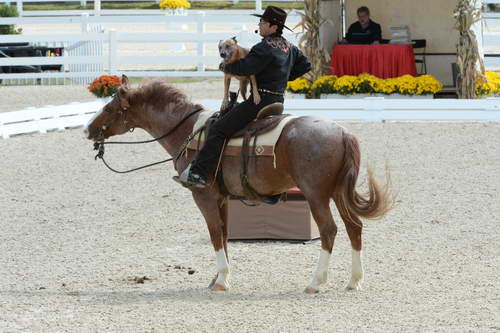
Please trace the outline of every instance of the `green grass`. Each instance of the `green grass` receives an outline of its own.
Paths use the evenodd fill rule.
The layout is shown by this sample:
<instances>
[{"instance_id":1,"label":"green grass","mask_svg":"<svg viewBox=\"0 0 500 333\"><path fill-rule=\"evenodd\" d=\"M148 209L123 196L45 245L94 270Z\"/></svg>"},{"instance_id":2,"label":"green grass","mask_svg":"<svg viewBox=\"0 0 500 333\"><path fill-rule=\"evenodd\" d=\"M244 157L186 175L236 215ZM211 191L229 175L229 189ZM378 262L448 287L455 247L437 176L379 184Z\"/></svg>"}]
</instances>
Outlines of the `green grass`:
<instances>
[{"instance_id":1,"label":"green grass","mask_svg":"<svg viewBox=\"0 0 500 333\"><path fill-rule=\"evenodd\" d=\"M132 84L142 84L147 81L158 80L159 80L174 84L195 83L209 81L220 81L223 79L221 78L206 78L184 77L177 77L173 78L165 77L130 77L129 80Z\"/></svg>"},{"instance_id":2,"label":"green grass","mask_svg":"<svg viewBox=\"0 0 500 333\"><path fill-rule=\"evenodd\" d=\"M192 2L191 5L192 5L191 9L198 10L221 9L228 10L235 9L233 10L251 9L255 8L255 2L241 2L235 5L231 2L207 1L203 1L201 2ZM23 6L24 10L91 10L94 8L93 3L83 7L78 4L30 4ZM141 2L135 3L101 3L101 9L160 9L157 3L145 3ZM305 4L301 1L286 3L278 2L263 2L262 7L264 8L269 5L272 5L280 7L286 10L293 9L303 9Z\"/></svg>"}]
</instances>

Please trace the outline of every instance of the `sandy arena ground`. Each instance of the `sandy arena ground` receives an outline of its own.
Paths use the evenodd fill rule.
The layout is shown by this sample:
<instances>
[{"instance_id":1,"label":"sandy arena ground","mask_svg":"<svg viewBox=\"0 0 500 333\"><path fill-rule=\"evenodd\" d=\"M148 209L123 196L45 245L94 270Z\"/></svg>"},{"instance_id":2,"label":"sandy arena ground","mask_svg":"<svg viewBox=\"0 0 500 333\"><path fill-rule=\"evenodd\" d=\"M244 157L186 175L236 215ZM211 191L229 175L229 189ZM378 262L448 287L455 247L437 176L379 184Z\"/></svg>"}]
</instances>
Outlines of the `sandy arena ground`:
<instances>
[{"instance_id":1,"label":"sandy arena ground","mask_svg":"<svg viewBox=\"0 0 500 333\"><path fill-rule=\"evenodd\" d=\"M368 123L341 123L360 139L364 168L368 160L380 176L383 172L385 161L389 162L394 185L399 194L395 209L382 220L365 222L364 245L365 281L361 292L346 292L344 288L350 276L350 247L345 230L338 218L339 231L332 258L328 282L317 295L306 295L302 291L309 282L319 257L320 242L296 243L274 241L230 242L231 290L226 293L209 292L207 285L215 273L215 258L204 221L191 199L189 192L171 180L175 172L170 164L127 175L115 175L93 159L94 153L80 130L18 136L0 142L0 222L0 332L293 332L498 332L500 328L499 262L500 254L498 225L500 213L500 124L467 122L437 123L426 122ZM115 167L123 169L162 159L167 156L156 143L145 146L107 148L107 158ZM200 87L191 85L190 93L197 98L205 93ZM147 136L139 132L126 137L139 140ZM134 278L148 276L144 284L135 283ZM35 90L25 88L26 99ZM15 103L6 98L2 95L2 103Z\"/></svg>"}]
</instances>

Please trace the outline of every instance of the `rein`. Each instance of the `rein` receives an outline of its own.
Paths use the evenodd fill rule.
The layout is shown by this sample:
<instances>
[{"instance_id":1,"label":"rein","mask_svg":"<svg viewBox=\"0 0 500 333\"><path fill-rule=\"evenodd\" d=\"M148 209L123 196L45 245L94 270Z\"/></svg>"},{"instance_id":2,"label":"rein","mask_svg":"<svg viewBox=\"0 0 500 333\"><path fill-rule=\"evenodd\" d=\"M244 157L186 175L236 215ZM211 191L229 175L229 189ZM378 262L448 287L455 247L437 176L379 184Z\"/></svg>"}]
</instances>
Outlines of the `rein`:
<instances>
[{"instance_id":1,"label":"rein","mask_svg":"<svg viewBox=\"0 0 500 333\"><path fill-rule=\"evenodd\" d=\"M174 132L187 120L196 113L197 113L204 109L201 107L192 111L179 122L176 126L160 137L148 140L140 141L114 141L104 142L104 140L100 141L94 143L94 150L97 150L98 152L95 157L95 161L98 158L102 160L105 166L112 171L116 173L123 174L128 173L149 167L156 165L174 160L177 160L184 150L184 146L188 146L185 144L176 156L165 160L153 163L125 171L119 171L109 166L103 157L105 152L104 147L105 144L142 144L154 142L158 141L170 135ZM187 143L195 136L192 133L187 139Z\"/></svg>"}]
</instances>

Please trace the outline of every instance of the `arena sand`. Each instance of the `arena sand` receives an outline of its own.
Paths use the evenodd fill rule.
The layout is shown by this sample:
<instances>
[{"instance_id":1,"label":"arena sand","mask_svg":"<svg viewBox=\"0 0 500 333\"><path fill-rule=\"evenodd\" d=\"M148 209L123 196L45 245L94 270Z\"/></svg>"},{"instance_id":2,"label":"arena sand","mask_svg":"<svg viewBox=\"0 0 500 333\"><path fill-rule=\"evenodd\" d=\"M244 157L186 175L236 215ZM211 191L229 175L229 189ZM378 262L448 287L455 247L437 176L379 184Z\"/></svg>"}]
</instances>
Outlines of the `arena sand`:
<instances>
[{"instance_id":1,"label":"arena sand","mask_svg":"<svg viewBox=\"0 0 500 333\"><path fill-rule=\"evenodd\" d=\"M170 164L126 175L113 174L95 160L91 145L78 130L18 136L0 141L0 222L0 332L283 332L498 332L500 328L499 264L500 168L500 124L471 122L400 122L376 123L342 122L360 140L363 162L360 184L362 189L368 161L382 180L386 161L391 171L393 186L398 193L396 207L382 221L365 221L364 236L365 281L361 292L344 291L350 275L350 247L345 230L333 206L339 230L333 253L328 282L316 296L303 294L318 260L320 245L317 241L304 244L276 241L231 242L229 252L231 260L231 290L225 294L208 291L207 285L215 273L215 259L205 224L188 191L171 180L175 172ZM156 144L141 146L109 147L106 154L111 164L121 170L166 158L166 153ZM194 95L205 94L201 86L184 87ZM146 135L138 131L125 139L144 139ZM28 99L33 89L28 86L24 96ZM74 100L69 87L66 102Z\"/></svg>"}]
</instances>

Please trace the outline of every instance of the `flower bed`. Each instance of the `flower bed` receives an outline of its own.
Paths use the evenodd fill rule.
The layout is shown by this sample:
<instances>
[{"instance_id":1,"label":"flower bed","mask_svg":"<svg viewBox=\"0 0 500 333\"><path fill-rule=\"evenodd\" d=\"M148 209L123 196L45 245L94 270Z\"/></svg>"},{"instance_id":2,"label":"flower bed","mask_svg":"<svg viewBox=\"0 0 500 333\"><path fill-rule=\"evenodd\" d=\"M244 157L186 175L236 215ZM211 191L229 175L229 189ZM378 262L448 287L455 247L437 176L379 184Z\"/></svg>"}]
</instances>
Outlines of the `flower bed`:
<instances>
[{"instance_id":1,"label":"flower bed","mask_svg":"<svg viewBox=\"0 0 500 333\"><path fill-rule=\"evenodd\" d=\"M369 74L362 74L358 76L351 76L347 75L340 77L329 75L320 77L310 86L304 83L305 78L300 78L294 81L289 82L287 89L292 92L300 89L300 92L316 96L331 94L336 94L344 96L355 96L361 94L366 94L369 96L379 96L402 95L407 97L416 96L432 95L442 90L443 84L431 75L424 75L417 77L407 75L397 78L381 79Z\"/></svg>"}]
</instances>

